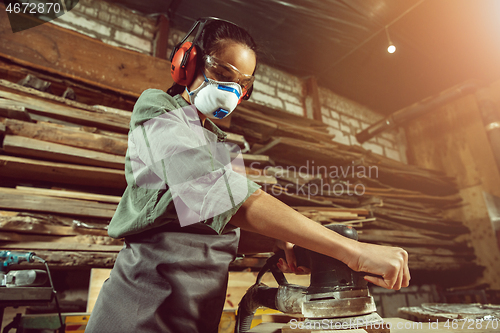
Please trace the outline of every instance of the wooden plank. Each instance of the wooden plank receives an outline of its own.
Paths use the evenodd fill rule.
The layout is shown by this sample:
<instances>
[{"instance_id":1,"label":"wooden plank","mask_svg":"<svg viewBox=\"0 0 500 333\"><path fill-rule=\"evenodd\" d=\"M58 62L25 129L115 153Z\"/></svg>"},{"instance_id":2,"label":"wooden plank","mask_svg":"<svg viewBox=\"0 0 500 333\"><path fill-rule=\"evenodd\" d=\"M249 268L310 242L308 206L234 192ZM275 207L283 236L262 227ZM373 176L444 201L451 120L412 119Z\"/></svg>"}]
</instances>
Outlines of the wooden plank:
<instances>
[{"instance_id":1,"label":"wooden plank","mask_svg":"<svg viewBox=\"0 0 500 333\"><path fill-rule=\"evenodd\" d=\"M43 141L15 135L6 135L3 142L3 148L5 152L14 155L68 163L95 166L115 169L124 170L125 166L125 158L121 156L94 151L80 148L72 147L61 144Z\"/></svg>"},{"instance_id":2,"label":"wooden plank","mask_svg":"<svg viewBox=\"0 0 500 333\"><path fill-rule=\"evenodd\" d=\"M0 42L0 55L17 64L46 71L103 89L115 91L128 96L138 97L141 92L149 88L156 88L164 90L171 86L173 82L169 75L170 63L166 60L122 48L115 47L73 31L59 27L53 24L45 24L13 34L5 12L4 5L0 4L2 19L0 19L0 34L2 38Z\"/></svg>"},{"instance_id":3,"label":"wooden plank","mask_svg":"<svg viewBox=\"0 0 500 333\"><path fill-rule=\"evenodd\" d=\"M39 195L31 195L24 192L8 188L0 188L0 208L16 210L22 210L44 212L57 213L65 215L76 216L92 217L110 219L112 218L116 209L116 204L89 202L90 201L62 198L50 197Z\"/></svg>"},{"instance_id":4,"label":"wooden plank","mask_svg":"<svg viewBox=\"0 0 500 333\"><path fill-rule=\"evenodd\" d=\"M233 132L238 133L244 136L247 140L261 142L265 142L271 137L278 127L276 124L272 124L264 120L254 118L246 117L247 118L237 116L239 110L235 110L231 115L232 120L229 129Z\"/></svg>"},{"instance_id":5,"label":"wooden plank","mask_svg":"<svg viewBox=\"0 0 500 333\"><path fill-rule=\"evenodd\" d=\"M270 165L273 163L269 156L265 155L249 154L244 154L240 155L242 156L244 162L247 166L260 169ZM236 155L231 155L231 157L235 156Z\"/></svg>"},{"instance_id":6,"label":"wooden plank","mask_svg":"<svg viewBox=\"0 0 500 333\"><path fill-rule=\"evenodd\" d=\"M384 218L379 216L375 216L376 221L371 224L370 227L386 230L416 231L424 235L443 238L444 239L451 239L460 235L469 234L469 228L464 227L462 223L457 222L455 226L452 224L447 225L439 223L441 221L436 219L435 223L412 223L413 221L406 222L392 220L389 218Z\"/></svg>"},{"instance_id":7,"label":"wooden plank","mask_svg":"<svg viewBox=\"0 0 500 333\"><path fill-rule=\"evenodd\" d=\"M109 246L122 246L123 242L117 239L114 239L108 236L94 235L69 235L65 236L55 235L38 235L7 231L0 231L0 241L4 241L7 247L11 245L16 246L29 246L26 244L31 244L34 246L43 246L39 244L70 244L70 246L74 244ZM117 248L110 248L115 250ZM60 245L64 247L65 245Z\"/></svg>"},{"instance_id":8,"label":"wooden plank","mask_svg":"<svg viewBox=\"0 0 500 333\"><path fill-rule=\"evenodd\" d=\"M170 23L168 17L163 14L159 14L157 20L157 35L155 39L154 56L163 59L167 59L169 55L167 53L168 47L168 43L169 29ZM172 10L169 7L168 11Z\"/></svg>"},{"instance_id":9,"label":"wooden plank","mask_svg":"<svg viewBox=\"0 0 500 333\"><path fill-rule=\"evenodd\" d=\"M112 91L105 90L90 86L80 82L77 82L69 78L58 76L51 76L48 72L29 68L13 63L6 59L0 56L0 77L11 82L18 82L23 79L28 75L32 75L46 81L51 82L51 89L54 94L61 96L68 87L74 90L78 101L88 106L94 104L109 105L118 108L130 111L133 109L136 97L125 96ZM13 90L4 86L0 86L0 90L4 90L24 94L26 93L15 89ZM76 104L71 106L79 107Z\"/></svg>"},{"instance_id":10,"label":"wooden plank","mask_svg":"<svg viewBox=\"0 0 500 333\"><path fill-rule=\"evenodd\" d=\"M22 216L0 216L0 230L5 231L34 234L54 235L63 236L73 236L85 234L90 234L103 236L107 236L107 232L104 230L91 230L66 226L54 225L43 223L39 223L28 217Z\"/></svg>"},{"instance_id":11,"label":"wooden plank","mask_svg":"<svg viewBox=\"0 0 500 333\"><path fill-rule=\"evenodd\" d=\"M334 136L327 133L323 133L315 129L311 129L298 124L294 124L288 123L284 120L263 115L259 115L259 112L254 110L249 110L240 106L232 115L231 127L229 128L233 131L244 131L243 135L249 134L251 136L253 135L245 129L246 127L263 134L257 135L256 139L260 142L266 141L271 136L278 136L291 137L310 142L323 142L321 141L331 142Z\"/></svg>"},{"instance_id":12,"label":"wooden plank","mask_svg":"<svg viewBox=\"0 0 500 333\"><path fill-rule=\"evenodd\" d=\"M76 199L94 201L98 202L111 203L118 204L121 199L121 196L103 195L76 191L48 189L31 187L21 186L16 186L16 190L20 193L34 194L39 195L43 195L55 197L71 198Z\"/></svg>"},{"instance_id":13,"label":"wooden plank","mask_svg":"<svg viewBox=\"0 0 500 333\"><path fill-rule=\"evenodd\" d=\"M110 188L120 189L124 190L126 186L124 171L120 170L88 166L83 166L63 163L42 161L11 156L0 155L0 176L5 177L12 177L24 180L41 180L49 182Z\"/></svg>"},{"instance_id":14,"label":"wooden plank","mask_svg":"<svg viewBox=\"0 0 500 333\"><path fill-rule=\"evenodd\" d=\"M36 249L36 255L47 261L50 267L83 267L87 268L92 267L103 267L112 268L117 258L118 252L113 252L101 251L103 252L74 250L67 251L59 250L61 251L46 249L42 250L40 249ZM25 249L21 248L18 250L32 250L30 249ZM35 264L29 264L31 268ZM40 266L40 269L44 269L44 266Z\"/></svg>"},{"instance_id":15,"label":"wooden plank","mask_svg":"<svg viewBox=\"0 0 500 333\"><path fill-rule=\"evenodd\" d=\"M119 115L130 120L132 112L130 111L125 110L103 105L93 105L91 106L86 104L80 103L78 104L84 107L79 107L84 109L88 109L91 111L97 111L95 110L103 111L107 113L111 113Z\"/></svg>"},{"instance_id":16,"label":"wooden plank","mask_svg":"<svg viewBox=\"0 0 500 333\"><path fill-rule=\"evenodd\" d=\"M276 178L272 176L262 175L254 175L252 174L248 175L247 173L247 178L259 184L264 185L270 185L277 184L277 182Z\"/></svg>"},{"instance_id":17,"label":"wooden plank","mask_svg":"<svg viewBox=\"0 0 500 333\"><path fill-rule=\"evenodd\" d=\"M323 212L342 213L340 212L355 214L355 215L359 215L368 216L370 213L370 211L366 209L362 208L345 208L329 207L315 208L308 206L295 206L291 208L293 208L298 211L300 212L312 210L315 210Z\"/></svg>"},{"instance_id":18,"label":"wooden plank","mask_svg":"<svg viewBox=\"0 0 500 333\"><path fill-rule=\"evenodd\" d=\"M401 231L379 230L366 230L359 234L359 240L363 242L382 242L394 244L405 245L427 245L431 246L454 247L459 247L463 246L465 242L452 241L448 240L438 239L410 232Z\"/></svg>"},{"instance_id":19,"label":"wooden plank","mask_svg":"<svg viewBox=\"0 0 500 333\"><path fill-rule=\"evenodd\" d=\"M107 234L106 228L108 224L108 220L103 220L87 218L78 218L55 214L31 213L33 212L8 211L0 210L0 220L3 223L8 223L12 222L19 225L26 224L34 225L35 224L40 224L46 226L55 226L53 227L62 226L72 228L75 232L93 235L97 235L106 236Z\"/></svg>"},{"instance_id":20,"label":"wooden plank","mask_svg":"<svg viewBox=\"0 0 500 333\"><path fill-rule=\"evenodd\" d=\"M312 114L312 118L318 121L322 121L321 103L319 98L319 94L317 81L316 77L312 76L305 80L305 90L304 94L305 98L304 104L308 112L308 116Z\"/></svg>"},{"instance_id":21,"label":"wooden plank","mask_svg":"<svg viewBox=\"0 0 500 333\"><path fill-rule=\"evenodd\" d=\"M117 253L124 247L119 245L108 245L88 244L76 243L42 242L35 242L37 241L27 242L13 243L4 241L1 245L1 249L18 250L27 250L28 252L32 250L36 250L38 254L38 250L55 251L69 251L102 252Z\"/></svg>"},{"instance_id":22,"label":"wooden plank","mask_svg":"<svg viewBox=\"0 0 500 333\"><path fill-rule=\"evenodd\" d=\"M371 168L375 170L371 177L376 178L387 186L420 192L436 196L457 193L453 182L444 175L436 176L436 172L405 165L381 156L376 156L365 151L364 153L351 151L337 143L323 143L305 142L294 138L280 137L274 139L268 145L253 153L270 155L277 163L309 169L308 173L313 174L327 170L328 174L339 172L340 167L346 168L356 166L356 176L362 167L366 177L370 177ZM311 162L314 161L314 167Z\"/></svg>"},{"instance_id":23,"label":"wooden plank","mask_svg":"<svg viewBox=\"0 0 500 333\"><path fill-rule=\"evenodd\" d=\"M109 278L112 269L101 269L93 268L91 270L89 287L88 294L87 303L87 307L86 312L91 313L95 305L98 296L103 284L104 284L105 280Z\"/></svg>"},{"instance_id":24,"label":"wooden plank","mask_svg":"<svg viewBox=\"0 0 500 333\"><path fill-rule=\"evenodd\" d=\"M125 156L127 149L127 139L116 138L105 135L87 132L74 127L62 126L57 126L41 123L36 124L10 119L6 119L5 124L9 134L18 135L39 140L92 150L112 154Z\"/></svg>"},{"instance_id":25,"label":"wooden plank","mask_svg":"<svg viewBox=\"0 0 500 333\"><path fill-rule=\"evenodd\" d=\"M119 109L117 109L100 105L93 105L93 106L59 96L53 94L40 91L33 88L27 87L2 79L0 79L0 90L12 92L22 95L32 97L37 96L44 100L58 103L60 105L68 106L84 110L101 113L103 111L109 113L113 113L118 114L122 116L130 118L132 112Z\"/></svg>"},{"instance_id":26,"label":"wooden plank","mask_svg":"<svg viewBox=\"0 0 500 333\"><path fill-rule=\"evenodd\" d=\"M0 90L0 97L4 98L3 104L8 103L25 107L29 112L38 113L82 125L89 126L94 126L100 128L116 131L123 133L128 133L129 127L129 119L123 117L119 115L101 112L101 113L77 109L69 106L62 106L56 103L45 101L35 98Z\"/></svg>"},{"instance_id":27,"label":"wooden plank","mask_svg":"<svg viewBox=\"0 0 500 333\"><path fill-rule=\"evenodd\" d=\"M0 99L0 116L7 118L18 119L27 121L31 121L31 118L29 113L27 112L25 107L20 105L6 105L5 101L7 101L3 99Z\"/></svg>"}]
</instances>

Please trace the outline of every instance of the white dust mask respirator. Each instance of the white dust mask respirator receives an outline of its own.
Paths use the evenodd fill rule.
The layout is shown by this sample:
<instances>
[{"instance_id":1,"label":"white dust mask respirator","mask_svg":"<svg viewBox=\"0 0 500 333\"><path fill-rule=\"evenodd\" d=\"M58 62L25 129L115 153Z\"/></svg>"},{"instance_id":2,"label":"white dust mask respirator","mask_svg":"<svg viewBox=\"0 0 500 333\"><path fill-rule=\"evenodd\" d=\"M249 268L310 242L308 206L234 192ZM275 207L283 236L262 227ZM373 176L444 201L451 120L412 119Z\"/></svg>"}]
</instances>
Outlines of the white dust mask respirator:
<instances>
[{"instance_id":1,"label":"white dust mask respirator","mask_svg":"<svg viewBox=\"0 0 500 333\"><path fill-rule=\"evenodd\" d=\"M201 86L191 92L186 89L188 93L190 101L201 113L212 119L221 119L227 116L235 109L242 94L241 86L237 83L233 82L220 82L207 78L204 73L204 81Z\"/></svg>"}]
</instances>

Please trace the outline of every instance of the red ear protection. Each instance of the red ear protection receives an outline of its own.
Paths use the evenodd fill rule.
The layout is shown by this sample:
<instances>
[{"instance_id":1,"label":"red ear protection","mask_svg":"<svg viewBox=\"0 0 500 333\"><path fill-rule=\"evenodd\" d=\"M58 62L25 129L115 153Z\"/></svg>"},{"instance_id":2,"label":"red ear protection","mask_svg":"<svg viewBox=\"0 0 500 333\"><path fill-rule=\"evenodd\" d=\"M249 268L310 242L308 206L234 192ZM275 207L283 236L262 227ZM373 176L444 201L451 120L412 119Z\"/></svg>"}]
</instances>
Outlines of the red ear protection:
<instances>
[{"instance_id":1,"label":"red ear protection","mask_svg":"<svg viewBox=\"0 0 500 333\"><path fill-rule=\"evenodd\" d=\"M196 73L197 61L197 52L196 47L193 46L191 42L184 42L176 51L173 55L171 59L171 75L175 83L184 86L188 86L193 80Z\"/></svg>"}]
</instances>

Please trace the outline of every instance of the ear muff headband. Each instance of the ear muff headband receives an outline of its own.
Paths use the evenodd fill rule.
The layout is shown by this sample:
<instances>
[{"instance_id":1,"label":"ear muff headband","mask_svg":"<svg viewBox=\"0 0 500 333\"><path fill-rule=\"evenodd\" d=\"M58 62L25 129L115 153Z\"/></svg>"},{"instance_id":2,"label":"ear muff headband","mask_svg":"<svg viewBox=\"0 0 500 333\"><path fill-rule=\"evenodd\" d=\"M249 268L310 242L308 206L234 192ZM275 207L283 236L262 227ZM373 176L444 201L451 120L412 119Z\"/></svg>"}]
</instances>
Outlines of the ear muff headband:
<instances>
[{"instance_id":1,"label":"ear muff headband","mask_svg":"<svg viewBox=\"0 0 500 333\"><path fill-rule=\"evenodd\" d=\"M193 44L190 42L186 42L180 46L173 55L171 59L171 75L175 82L180 85L185 86L189 85L192 81L196 73L196 62L197 52L196 48L193 48Z\"/></svg>"},{"instance_id":2,"label":"ear muff headband","mask_svg":"<svg viewBox=\"0 0 500 333\"><path fill-rule=\"evenodd\" d=\"M171 75L175 83L183 86L187 86L191 84L196 74L199 62L199 60L204 54L202 43L203 29L208 22L215 21L223 21L238 27L239 26L229 21L213 17L199 18L193 25L190 30L186 35L173 49L170 55L171 67ZM249 90L243 93L240 100L248 100L253 90L253 84ZM185 42L195 30L197 29L196 34L192 42Z\"/></svg>"}]
</instances>

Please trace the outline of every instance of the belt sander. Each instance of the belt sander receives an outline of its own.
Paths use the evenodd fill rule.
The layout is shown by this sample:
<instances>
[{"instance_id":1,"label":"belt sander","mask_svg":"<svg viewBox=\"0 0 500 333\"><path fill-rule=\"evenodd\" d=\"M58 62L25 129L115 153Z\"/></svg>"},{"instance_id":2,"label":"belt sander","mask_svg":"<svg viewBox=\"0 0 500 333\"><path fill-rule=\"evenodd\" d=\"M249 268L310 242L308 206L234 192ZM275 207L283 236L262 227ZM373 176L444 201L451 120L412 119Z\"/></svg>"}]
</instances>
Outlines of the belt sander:
<instances>
[{"instance_id":1,"label":"belt sander","mask_svg":"<svg viewBox=\"0 0 500 333\"><path fill-rule=\"evenodd\" d=\"M322 323L329 322L330 326L337 329L350 328L354 325L362 326L377 324L383 322L382 318L376 313L376 306L373 298L370 294L364 277L367 273L355 272L342 262L333 258L294 245L294 250L298 266L310 267L311 271L309 287L289 284L284 275L277 266L279 259L285 257L283 250L269 258L259 273L255 284L249 288L239 304L235 333L240 333L248 331L255 312L259 306L263 306L281 311L287 314L300 314L305 317L304 326L309 327L321 327ZM357 230L344 225L332 224L326 227L344 236L358 241ZM279 285L279 288L271 288L260 282L263 275L270 270Z\"/></svg>"}]
</instances>

